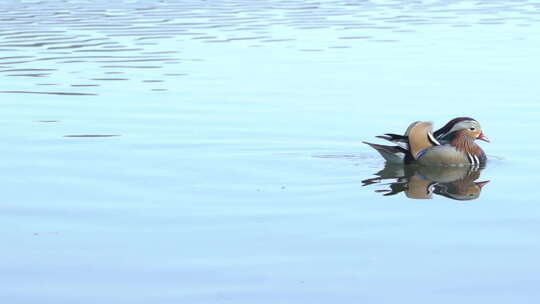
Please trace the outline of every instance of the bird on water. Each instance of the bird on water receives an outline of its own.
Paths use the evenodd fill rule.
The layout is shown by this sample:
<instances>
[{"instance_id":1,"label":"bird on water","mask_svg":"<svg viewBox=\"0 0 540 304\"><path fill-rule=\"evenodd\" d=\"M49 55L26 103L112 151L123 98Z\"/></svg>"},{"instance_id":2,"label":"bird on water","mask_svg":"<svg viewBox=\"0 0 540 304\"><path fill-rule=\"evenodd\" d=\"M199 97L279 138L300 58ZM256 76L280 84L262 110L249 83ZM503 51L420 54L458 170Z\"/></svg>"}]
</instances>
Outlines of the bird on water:
<instances>
[{"instance_id":1,"label":"bird on water","mask_svg":"<svg viewBox=\"0 0 540 304\"><path fill-rule=\"evenodd\" d=\"M396 145L390 146L364 142L380 153L388 163L401 164L416 164L434 166L464 166L468 165L477 167L481 167L485 166L487 159L486 155L480 146L476 144L475 140L491 141L483 133L480 124L475 119L468 117L459 117L451 120L441 128L433 132L433 126L432 122L420 121L413 122L407 129L404 135L389 133L376 137L390 141Z\"/></svg>"}]
</instances>

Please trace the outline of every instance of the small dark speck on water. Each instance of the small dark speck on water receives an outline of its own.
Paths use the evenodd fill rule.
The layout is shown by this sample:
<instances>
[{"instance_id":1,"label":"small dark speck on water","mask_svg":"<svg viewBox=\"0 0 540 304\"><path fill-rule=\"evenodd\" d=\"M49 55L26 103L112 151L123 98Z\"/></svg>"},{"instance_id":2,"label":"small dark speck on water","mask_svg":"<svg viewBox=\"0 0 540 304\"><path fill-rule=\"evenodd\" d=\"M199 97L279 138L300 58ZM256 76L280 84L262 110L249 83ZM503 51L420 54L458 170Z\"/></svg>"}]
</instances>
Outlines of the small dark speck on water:
<instances>
[{"instance_id":1,"label":"small dark speck on water","mask_svg":"<svg viewBox=\"0 0 540 304\"><path fill-rule=\"evenodd\" d=\"M46 123L51 123L60 122L57 120L38 120L33 122Z\"/></svg>"}]
</instances>

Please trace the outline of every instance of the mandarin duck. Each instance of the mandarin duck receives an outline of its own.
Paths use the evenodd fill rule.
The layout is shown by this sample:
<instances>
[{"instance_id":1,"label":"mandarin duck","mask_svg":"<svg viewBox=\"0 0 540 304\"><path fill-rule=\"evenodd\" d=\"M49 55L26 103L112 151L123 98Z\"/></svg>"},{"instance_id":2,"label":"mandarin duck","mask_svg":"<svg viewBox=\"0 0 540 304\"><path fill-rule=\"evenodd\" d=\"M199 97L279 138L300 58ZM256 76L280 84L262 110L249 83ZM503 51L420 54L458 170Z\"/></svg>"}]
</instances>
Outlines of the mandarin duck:
<instances>
[{"instance_id":1,"label":"mandarin duck","mask_svg":"<svg viewBox=\"0 0 540 304\"><path fill-rule=\"evenodd\" d=\"M469 166L483 167L487 160L486 154L475 142L476 138L487 142L491 142L483 133L480 124L474 119L467 117L458 117L450 121L444 126L434 132L432 130L432 123L428 122L418 121L411 124L407 129L404 135L388 133L378 137L389 141L397 145L395 146L382 145L364 142L379 152L385 159L388 163L403 164L415 164L435 166Z\"/></svg>"}]
</instances>

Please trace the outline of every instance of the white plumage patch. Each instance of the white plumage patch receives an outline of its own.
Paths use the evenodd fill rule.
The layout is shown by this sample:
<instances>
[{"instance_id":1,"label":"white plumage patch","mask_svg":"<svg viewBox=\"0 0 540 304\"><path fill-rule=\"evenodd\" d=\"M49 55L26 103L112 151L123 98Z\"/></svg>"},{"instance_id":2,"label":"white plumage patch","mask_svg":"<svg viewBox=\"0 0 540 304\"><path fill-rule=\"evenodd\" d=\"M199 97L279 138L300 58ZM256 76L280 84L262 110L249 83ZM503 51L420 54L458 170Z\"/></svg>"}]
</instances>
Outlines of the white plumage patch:
<instances>
[{"instance_id":1,"label":"white plumage patch","mask_svg":"<svg viewBox=\"0 0 540 304\"><path fill-rule=\"evenodd\" d=\"M471 165L474 165L475 163L473 158L471 154L469 153L467 153L467 156Z\"/></svg>"},{"instance_id":2,"label":"white plumage patch","mask_svg":"<svg viewBox=\"0 0 540 304\"><path fill-rule=\"evenodd\" d=\"M434 145L439 146L441 145L435 138L432 134L431 132L427 132L427 135L429 139Z\"/></svg>"},{"instance_id":3,"label":"white plumage patch","mask_svg":"<svg viewBox=\"0 0 540 304\"><path fill-rule=\"evenodd\" d=\"M475 155L473 155L469 153L467 153L467 156L471 165L474 167L478 167L480 166L480 162L479 158Z\"/></svg>"}]
</instances>

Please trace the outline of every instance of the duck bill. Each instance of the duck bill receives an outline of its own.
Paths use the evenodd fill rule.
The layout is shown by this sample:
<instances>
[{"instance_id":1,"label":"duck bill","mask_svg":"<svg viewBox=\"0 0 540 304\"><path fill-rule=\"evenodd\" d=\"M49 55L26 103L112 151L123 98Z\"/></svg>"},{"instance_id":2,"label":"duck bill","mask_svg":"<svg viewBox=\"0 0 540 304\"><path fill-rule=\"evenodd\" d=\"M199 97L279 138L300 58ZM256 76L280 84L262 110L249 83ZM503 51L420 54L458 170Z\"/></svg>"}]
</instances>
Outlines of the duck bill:
<instances>
[{"instance_id":1,"label":"duck bill","mask_svg":"<svg viewBox=\"0 0 540 304\"><path fill-rule=\"evenodd\" d=\"M487 181L477 182L474 183L481 189L490 182L488 179Z\"/></svg>"},{"instance_id":2,"label":"duck bill","mask_svg":"<svg viewBox=\"0 0 540 304\"><path fill-rule=\"evenodd\" d=\"M490 142L491 142L489 138L487 137L482 133L480 133L477 138L477 139L485 141L489 143Z\"/></svg>"}]
</instances>

